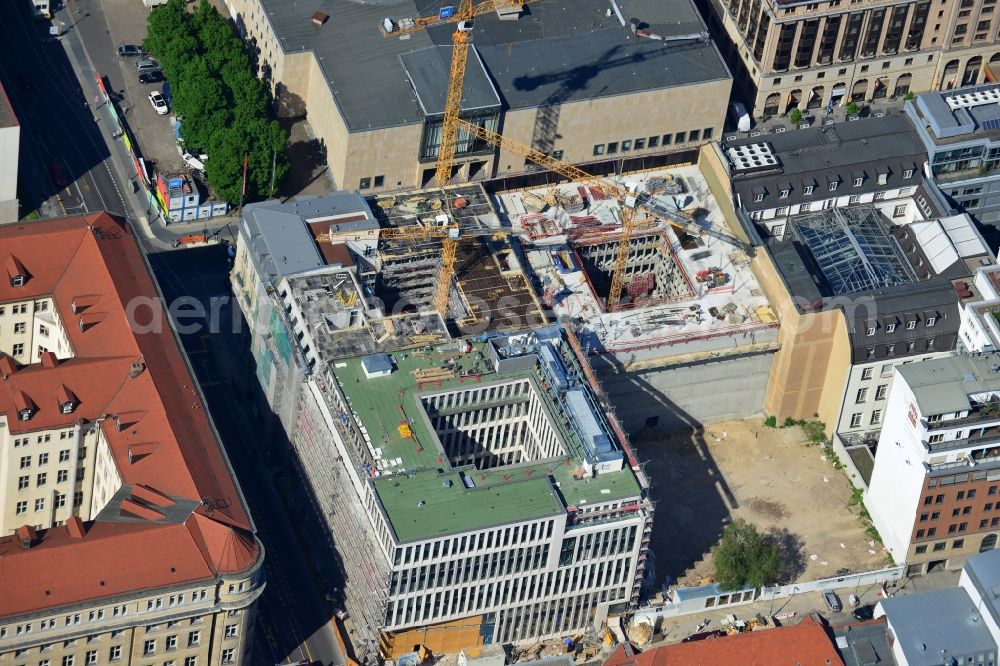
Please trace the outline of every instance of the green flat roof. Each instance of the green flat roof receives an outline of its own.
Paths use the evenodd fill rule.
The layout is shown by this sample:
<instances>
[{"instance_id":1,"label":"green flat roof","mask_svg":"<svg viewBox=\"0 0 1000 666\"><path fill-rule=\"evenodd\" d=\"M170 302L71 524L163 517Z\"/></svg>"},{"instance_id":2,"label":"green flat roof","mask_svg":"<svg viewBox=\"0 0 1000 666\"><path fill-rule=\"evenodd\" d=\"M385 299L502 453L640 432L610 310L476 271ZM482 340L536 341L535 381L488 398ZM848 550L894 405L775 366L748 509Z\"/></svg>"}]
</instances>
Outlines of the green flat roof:
<instances>
[{"instance_id":1,"label":"green flat roof","mask_svg":"<svg viewBox=\"0 0 1000 666\"><path fill-rule=\"evenodd\" d=\"M400 541L420 540L452 533L542 517L565 512L565 506L583 507L590 504L641 496L642 490L638 480L627 464L619 471L602 473L590 478L575 478L581 473L578 442L557 418L555 422L569 449L569 456L468 473L477 487L468 491L439 449L438 437L430 428L419 396L425 392L472 387L476 384L536 375L529 370L497 375L487 359L484 343L478 343L468 352L419 351L394 352L395 370L388 376L366 378L359 357L338 360L330 367L356 416L356 420L367 432L373 448L380 449L385 460L403 459L399 467L384 469L383 476L371 479L386 514ZM411 371L440 368L446 357L453 359L455 378L419 385ZM401 422L407 421L414 439L403 437L398 430ZM479 372L479 379L457 377L463 371ZM444 488L444 480L452 480L452 488ZM534 387L545 394L537 380Z\"/></svg>"},{"instance_id":2,"label":"green flat roof","mask_svg":"<svg viewBox=\"0 0 1000 666\"><path fill-rule=\"evenodd\" d=\"M374 487L399 541L405 543L499 525L563 514L565 509L548 477L523 478L506 482L477 485L471 489L465 488L458 472L446 472L442 474L429 470L410 475L384 476L373 480ZM451 481L451 487L445 487L445 481Z\"/></svg>"}]
</instances>

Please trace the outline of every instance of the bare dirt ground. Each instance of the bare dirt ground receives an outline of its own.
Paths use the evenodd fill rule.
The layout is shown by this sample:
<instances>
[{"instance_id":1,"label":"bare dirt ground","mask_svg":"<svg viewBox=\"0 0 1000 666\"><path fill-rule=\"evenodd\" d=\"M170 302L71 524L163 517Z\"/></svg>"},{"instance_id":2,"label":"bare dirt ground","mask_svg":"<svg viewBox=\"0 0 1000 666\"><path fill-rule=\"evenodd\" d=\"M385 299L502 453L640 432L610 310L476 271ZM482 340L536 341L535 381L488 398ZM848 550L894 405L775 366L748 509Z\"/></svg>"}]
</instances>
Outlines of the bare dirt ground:
<instances>
[{"instance_id":1,"label":"bare dirt ground","mask_svg":"<svg viewBox=\"0 0 1000 666\"><path fill-rule=\"evenodd\" d=\"M888 561L879 543L870 542L856 513L859 507L850 507L851 487L845 475L824 457L822 448L808 445L808 439L800 427L766 428L759 419L714 424L701 430L670 433L649 429L632 438L652 483L652 496L657 502L652 542L656 589L660 589L668 576L675 582L689 586L712 575L711 548L718 541L726 524L741 517L772 537L782 550L785 568L784 582L815 579L837 574L839 570L862 571L884 566Z\"/></svg>"}]
</instances>

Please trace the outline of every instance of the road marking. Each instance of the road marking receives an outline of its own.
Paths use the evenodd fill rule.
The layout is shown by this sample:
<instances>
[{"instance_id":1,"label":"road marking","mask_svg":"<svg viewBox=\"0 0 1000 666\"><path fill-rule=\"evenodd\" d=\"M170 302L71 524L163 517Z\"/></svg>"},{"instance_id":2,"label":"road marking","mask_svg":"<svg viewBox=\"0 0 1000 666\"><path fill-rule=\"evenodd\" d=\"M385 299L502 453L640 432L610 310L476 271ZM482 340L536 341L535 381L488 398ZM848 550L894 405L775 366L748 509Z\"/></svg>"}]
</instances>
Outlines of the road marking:
<instances>
[{"instance_id":1,"label":"road marking","mask_svg":"<svg viewBox=\"0 0 1000 666\"><path fill-rule=\"evenodd\" d=\"M62 211L63 215L67 215L67 211L63 201L61 195L57 193L58 194L54 195L54 196L59 206Z\"/></svg>"}]
</instances>

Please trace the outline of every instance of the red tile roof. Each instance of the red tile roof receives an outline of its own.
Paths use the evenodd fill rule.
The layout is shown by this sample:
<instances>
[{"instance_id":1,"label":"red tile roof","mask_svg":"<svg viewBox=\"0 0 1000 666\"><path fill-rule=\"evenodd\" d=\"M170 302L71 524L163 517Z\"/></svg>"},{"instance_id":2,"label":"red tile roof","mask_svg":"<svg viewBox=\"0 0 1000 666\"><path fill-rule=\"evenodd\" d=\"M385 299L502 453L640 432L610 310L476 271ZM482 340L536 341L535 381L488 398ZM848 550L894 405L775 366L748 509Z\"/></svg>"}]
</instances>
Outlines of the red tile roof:
<instances>
[{"instance_id":1,"label":"red tile roof","mask_svg":"<svg viewBox=\"0 0 1000 666\"><path fill-rule=\"evenodd\" d=\"M844 666L825 628L808 615L797 625L762 630L736 635L653 648L635 656L631 662L637 666L717 666L725 664L738 664L742 666Z\"/></svg>"},{"instance_id":2,"label":"red tile roof","mask_svg":"<svg viewBox=\"0 0 1000 666\"><path fill-rule=\"evenodd\" d=\"M9 414L27 404L37 410L27 422L8 417L8 428L15 434L99 422L124 484L132 487L132 497L120 501L121 514L139 517L140 521L97 521L86 529L53 528L40 533L39 543L27 550L13 537L0 539L0 580L13 582L0 597L0 616L211 577L217 573L242 571L254 565L261 555L247 509L208 418L195 383L169 325L168 316L130 229L104 213L58 220L0 227L0 253L31 277L20 288L0 279L0 303L52 297L73 349L73 357L54 363L38 363L0 374L0 414ZM175 505L174 498L203 503L195 518L167 520L161 508ZM72 414L62 414L61 405L68 398L77 404ZM131 378L134 363L142 362L144 370ZM12 367L9 358L1 358L0 366Z\"/></svg>"}]
</instances>

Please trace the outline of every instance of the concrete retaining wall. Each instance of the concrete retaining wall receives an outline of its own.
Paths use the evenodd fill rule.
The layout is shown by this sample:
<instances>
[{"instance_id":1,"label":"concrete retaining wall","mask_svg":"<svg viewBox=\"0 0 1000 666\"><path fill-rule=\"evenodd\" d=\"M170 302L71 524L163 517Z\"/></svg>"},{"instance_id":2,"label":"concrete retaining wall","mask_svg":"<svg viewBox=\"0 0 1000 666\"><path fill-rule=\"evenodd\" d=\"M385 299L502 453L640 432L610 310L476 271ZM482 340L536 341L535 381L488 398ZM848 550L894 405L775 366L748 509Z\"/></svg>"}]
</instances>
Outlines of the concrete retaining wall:
<instances>
[{"instance_id":1,"label":"concrete retaining wall","mask_svg":"<svg viewBox=\"0 0 1000 666\"><path fill-rule=\"evenodd\" d=\"M649 425L665 430L682 429L720 421L747 418L761 413L773 353L758 353L680 364L668 367L619 373L603 368L599 359L593 364L601 382L626 430L633 433Z\"/></svg>"}]
</instances>

